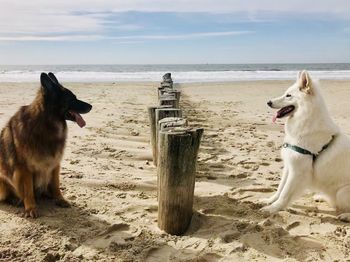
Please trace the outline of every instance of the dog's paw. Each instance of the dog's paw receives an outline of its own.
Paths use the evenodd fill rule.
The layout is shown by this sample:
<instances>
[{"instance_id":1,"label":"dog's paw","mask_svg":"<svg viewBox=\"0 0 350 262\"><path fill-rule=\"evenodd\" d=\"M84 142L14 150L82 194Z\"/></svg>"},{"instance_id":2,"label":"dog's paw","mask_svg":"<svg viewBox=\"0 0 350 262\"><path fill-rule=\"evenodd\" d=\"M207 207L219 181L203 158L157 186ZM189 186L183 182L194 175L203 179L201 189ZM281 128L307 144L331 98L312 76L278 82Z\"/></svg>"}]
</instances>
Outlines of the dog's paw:
<instances>
[{"instance_id":1,"label":"dog's paw","mask_svg":"<svg viewBox=\"0 0 350 262\"><path fill-rule=\"evenodd\" d=\"M324 196L325 195L320 194L316 194L314 195L313 196L313 200L316 202L325 202L326 200Z\"/></svg>"},{"instance_id":2,"label":"dog's paw","mask_svg":"<svg viewBox=\"0 0 350 262\"><path fill-rule=\"evenodd\" d=\"M341 214L337 217L340 221L348 223L350 222L350 213L343 213Z\"/></svg>"},{"instance_id":3,"label":"dog's paw","mask_svg":"<svg viewBox=\"0 0 350 262\"><path fill-rule=\"evenodd\" d=\"M39 217L39 213L37 208L35 207L31 208L29 208L25 210L23 216L26 218L35 218Z\"/></svg>"},{"instance_id":4,"label":"dog's paw","mask_svg":"<svg viewBox=\"0 0 350 262\"><path fill-rule=\"evenodd\" d=\"M269 205L276 201L276 198L273 196L272 196L268 198L264 198L259 201L259 203L260 203L264 205Z\"/></svg>"},{"instance_id":5,"label":"dog's paw","mask_svg":"<svg viewBox=\"0 0 350 262\"><path fill-rule=\"evenodd\" d=\"M282 209L276 205L272 204L267 206L266 206L260 209L260 210L263 214L267 214L270 215L276 213Z\"/></svg>"},{"instance_id":6,"label":"dog's paw","mask_svg":"<svg viewBox=\"0 0 350 262\"><path fill-rule=\"evenodd\" d=\"M63 208L67 208L71 207L71 205L68 201L63 198L59 198L61 199L56 199L55 201L55 205L56 205Z\"/></svg>"}]
</instances>

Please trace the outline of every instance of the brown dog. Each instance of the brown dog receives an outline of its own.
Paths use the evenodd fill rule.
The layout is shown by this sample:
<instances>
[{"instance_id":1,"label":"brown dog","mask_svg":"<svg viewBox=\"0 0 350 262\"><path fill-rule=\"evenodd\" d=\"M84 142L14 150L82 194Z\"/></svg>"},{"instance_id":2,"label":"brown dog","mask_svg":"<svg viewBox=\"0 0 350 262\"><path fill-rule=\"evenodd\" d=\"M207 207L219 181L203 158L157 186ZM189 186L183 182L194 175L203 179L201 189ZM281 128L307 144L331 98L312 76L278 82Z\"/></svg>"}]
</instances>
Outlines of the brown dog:
<instances>
[{"instance_id":1,"label":"brown dog","mask_svg":"<svg viewBox=\"0 0 350 262\"><path fill-rule=\"evenodd\" d=\"M81 128L86 124L80 114L89 112L93 106L77 99L75 95L69 90L60 85L53 73L47 74L41 73L41 87L35 99L30 105L21 107L18 111L9 121L2 131L0 137L0 200L10 200L15 198L19 199L23 202L25 210L25 217L31 217L36 218L38 214L35 196L41 194L45 194L53 198L58 206L69 207L70 205L63 197L59 187L59 182L60 164L64 150L67 132L67 127L66 120L75 121Z\"/></svg>"}]
</instances>

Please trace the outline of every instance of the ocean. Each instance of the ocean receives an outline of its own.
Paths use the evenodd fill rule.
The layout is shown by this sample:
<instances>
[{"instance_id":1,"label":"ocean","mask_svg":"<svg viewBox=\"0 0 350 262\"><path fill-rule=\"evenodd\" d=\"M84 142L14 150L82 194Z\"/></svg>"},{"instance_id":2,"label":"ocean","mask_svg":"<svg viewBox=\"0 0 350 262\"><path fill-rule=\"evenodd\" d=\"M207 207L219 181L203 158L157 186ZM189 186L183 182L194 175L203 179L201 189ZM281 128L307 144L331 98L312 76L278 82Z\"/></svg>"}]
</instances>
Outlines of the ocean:
<instances>
[{"instance_id":1,"label":"ocean","mask_svg":"<svg viewBox=\"0 0 350 262\"><path fill-rule=\"evenodd\" d=\"M40 72L54 72L61 81L72 82L134 82L152 81L159 82L163 74L167 72L171 72L174 81L179 83L200 82L218 82L241 81L266 80L286 80L295 79L298 71L305 69L309 71L312 76L319 79L350 80L350 63L327 63L323 64L204 64L162 65L0 65L0 82L35 82L39 80Z\"/></svg>"}]
</instances>

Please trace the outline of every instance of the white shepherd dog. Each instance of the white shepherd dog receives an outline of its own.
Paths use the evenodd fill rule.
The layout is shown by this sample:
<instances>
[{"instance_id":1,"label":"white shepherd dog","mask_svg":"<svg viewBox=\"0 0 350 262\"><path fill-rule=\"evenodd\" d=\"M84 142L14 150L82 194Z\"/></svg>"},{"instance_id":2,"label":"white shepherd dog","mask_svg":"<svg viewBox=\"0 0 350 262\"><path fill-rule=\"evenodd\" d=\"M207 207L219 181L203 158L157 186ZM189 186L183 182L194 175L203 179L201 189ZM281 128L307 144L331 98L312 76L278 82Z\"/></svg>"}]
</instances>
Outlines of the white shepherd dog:
<instances>
[{"instance_id":1,"label":"white shepherd dog","mask_svg":"<svg viewBox=\"0 0 350 262\"><path fill-rule=\"evenodd\" d=\"M286 118L284 143L281 152L284 164L282 178L276 193L265 201L268 205L261 209L270 213L274 213L286 208L290 203L308 190L316 193L320 193L329 204L337 209L339 213L339 219L345 221L350 222L350 140L338 127L331 118L316 82L312 81L307 71L303 71L299 73L296 83L289 87L283 95L268 102L269 106L278 110L274 118Z\"/></svg>"}]
</instances>

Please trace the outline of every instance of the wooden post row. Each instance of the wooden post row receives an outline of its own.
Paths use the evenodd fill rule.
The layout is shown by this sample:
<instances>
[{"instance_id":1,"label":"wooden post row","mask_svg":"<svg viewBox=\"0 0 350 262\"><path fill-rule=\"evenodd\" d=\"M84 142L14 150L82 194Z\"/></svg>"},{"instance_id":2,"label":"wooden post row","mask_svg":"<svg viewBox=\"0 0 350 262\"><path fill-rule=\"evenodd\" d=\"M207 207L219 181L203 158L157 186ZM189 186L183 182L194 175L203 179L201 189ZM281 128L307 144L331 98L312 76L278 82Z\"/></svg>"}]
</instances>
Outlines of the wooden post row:
<instances>
[{"instance_id":1,"label":"wooden post row","mask_svg":"<svg viewBox=\"0 0 350 262\"><path fill-rule=\"evenodd\" d=\"M186 232L192 217L196 166L199 147L203 131L203 128L189 128L186 119L182 118L182 112L179 108L179 103L181 92L173 89L173 82L171 78L171 74L168 73L163 76L163 80L158 90L159 106L148 108L151 130L151 139L153 159L153 163L157 168L158 200L159 204L158 213L158 224L159 228L171 234L180 235Z\"/></svg>"}]
</instances>

